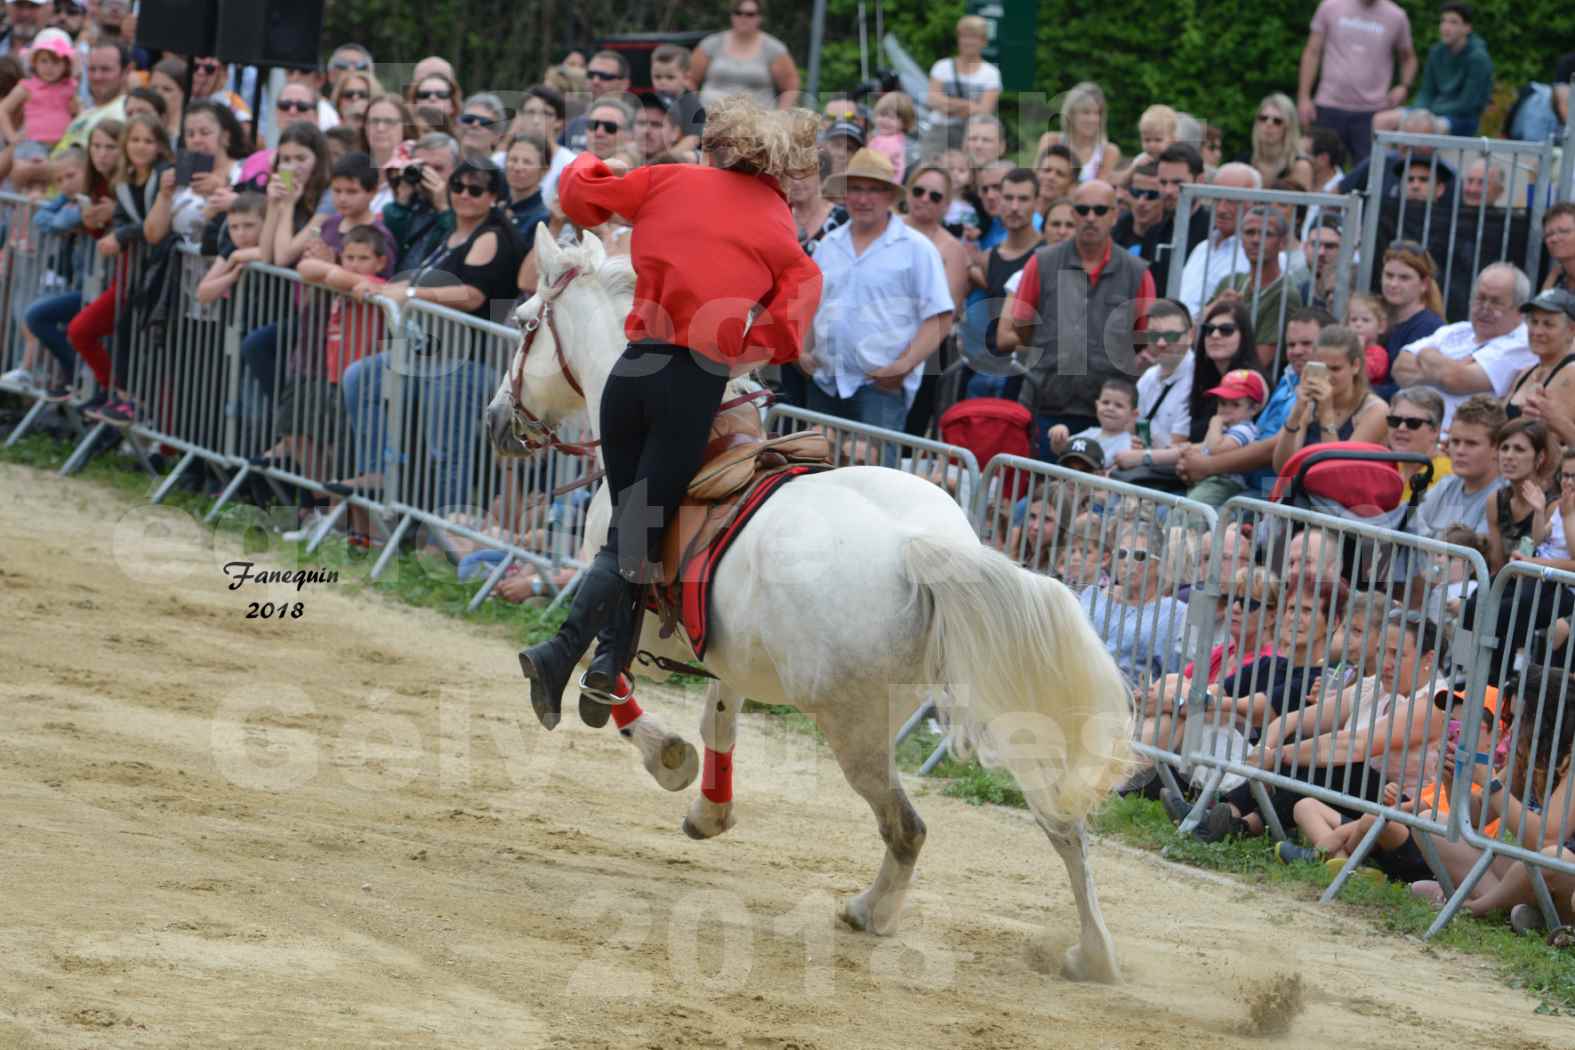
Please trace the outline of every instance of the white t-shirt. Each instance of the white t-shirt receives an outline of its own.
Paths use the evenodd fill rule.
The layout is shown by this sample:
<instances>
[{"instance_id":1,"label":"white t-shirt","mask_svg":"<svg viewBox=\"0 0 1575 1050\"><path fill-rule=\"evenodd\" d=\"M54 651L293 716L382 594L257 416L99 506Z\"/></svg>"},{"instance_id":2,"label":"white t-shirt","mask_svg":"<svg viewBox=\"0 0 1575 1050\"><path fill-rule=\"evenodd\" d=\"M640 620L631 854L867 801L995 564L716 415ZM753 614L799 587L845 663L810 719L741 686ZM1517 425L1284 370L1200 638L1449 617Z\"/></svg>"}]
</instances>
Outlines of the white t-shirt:
<instances>
[{"instance_id":1,"label":"white t-shirt","mask_svg":"<svg viewBox=\"0 0 1575 1050\"><path fill-rule=\"evenodd\" d=\"M1470 321L1448 324L1436 330L1432 334L1405 346L1402 352L1416 353L1426 346L1436 347L1445 357L1457 360L1472 359L1487 375L1492 383L1494 396L1502 400L1508 393L1514 376L1520 371L1538 363L1528 344L1528 330L1524 323L1505 335L1480 344ZM1441 432L1446 436L1455 411L1470 395L1451 393L1435 387L1445 403Z\"/></svg>"},{"instance_id":2,"label":"white t-shirt","mask_svg":"<svg viewBox=\"0 0 1575 1050\"><path fill-rule=\"evenodd\" d=\"M1098 443L1102 448L1107 468L1112 464L1116 455L1130 449L1135 435L1131 432L1108 433L1096 426L1071 435L1071 439L1088 438Z\"/></svg>"},{"instance_id":3,"label":"white t-shirt","mask_svg":"<svg viewBox=\"0 0 1575 1050\"><path fill-rule=\"evenodd\" d=\"M939 83L945 96L953 98L962 98L972 101L979 99L986 92L1003 90L999 68L992 64L981 60L977 69L967 74L957 73L955 58L946 58L933 63L928 76ZM962 123L965 118L957 116L941 117L938 113L935 120L949 124Z\"/></svg>"},{"instance_id":4,"label":"white t-shirt","mask_svg":"<svg viewBox=\"0 0 1575 1050\"><path fill-rule=\"evenodd\" d=\"M1149 419L1153 449L1171 447L1173 434L1187 435L1191 426L1189 400L1192 387L1194 355L1188 352L1178 364L1174 372L1168 377L1161 375L1161 366L1156 364L1147 369L1137 381L1138 396L1138 420Z\"/></svg>"}]
</instances>

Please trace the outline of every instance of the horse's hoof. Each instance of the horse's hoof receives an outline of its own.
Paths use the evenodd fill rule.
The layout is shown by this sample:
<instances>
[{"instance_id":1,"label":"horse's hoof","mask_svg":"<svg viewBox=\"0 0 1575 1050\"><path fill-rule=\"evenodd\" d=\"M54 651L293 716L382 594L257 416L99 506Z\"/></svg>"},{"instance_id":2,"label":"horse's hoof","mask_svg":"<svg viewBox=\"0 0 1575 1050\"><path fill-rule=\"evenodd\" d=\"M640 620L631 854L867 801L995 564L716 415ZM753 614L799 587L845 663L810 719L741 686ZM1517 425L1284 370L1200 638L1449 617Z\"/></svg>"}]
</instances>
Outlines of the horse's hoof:
<instances>
[{"instance_id":1,"label":"horse's hoof","mask_svg":"<svg viewBox=\"0 0 1575 1050\"><path fill-rule=\"evenodd\" d=\"M604 727L611 717L611 707L605 704L592 699L582 694L579 699L579 710L582 720L587 726L597 729Z\"/></svg>"},{"instance_id":2,"label":"horse's hoof","mask_svg":"<svg viewBox=\"0 0 1575 1050\"><path fill-rule=\"evenodd\" d=\"M683 819L683 830L688 836L697 840L703 840L715 837L729 830L735 823L731 802L718 804L702 797L695 800L688 815Z\"/></svg>"},{"instance_id":3,"label":"horse's hoof","mask_svg":"<svg viewBox=\"0 0 1575 1050\"><path fill-rule=\"evenodd\" d=\"M692 839L698 841L702 841L710 837L702 832L692 823L687 815L682 822L682 828L685 834Z\"/></svg>"},{"instance_id":4,"label":"horse's hoof","mask_svg":"<svg viewBox=\"0 0 1575 1050\"><path fill-rule=\"evenodd\" d=\"M687 788L698 776L700 765L697 750L681 737L674 734L665 738L659 748L653 750L646 757L645 768L663 789L674 792Z\"/></svg>"},{"instance_id":5,"label":"horse's hoof","mask_svg":"<svg viewBox=\"0 0 1575 1050\"><path fill-rule=\"evenodd\" d=\"M1113 961L1107 958L1092 961L1087 958L1080 945L1075 944L1066 950L1062 968L1062 976L1068 980L1080 982L1093 982L1109 984L1120 984L1120 976Z\"/></svg>"},{"instance_id":6,"label":"horse's hoof","mask_svg":"<svg viewBox=\"0 0 1575 1050\"><path fill-rule=\"evenodd\" d=\"M837 918L852 929L861 932L869 932L869 921L870 917L861 900L856 897L845 899L838 910Z\"/></svg>"}]
</instances>

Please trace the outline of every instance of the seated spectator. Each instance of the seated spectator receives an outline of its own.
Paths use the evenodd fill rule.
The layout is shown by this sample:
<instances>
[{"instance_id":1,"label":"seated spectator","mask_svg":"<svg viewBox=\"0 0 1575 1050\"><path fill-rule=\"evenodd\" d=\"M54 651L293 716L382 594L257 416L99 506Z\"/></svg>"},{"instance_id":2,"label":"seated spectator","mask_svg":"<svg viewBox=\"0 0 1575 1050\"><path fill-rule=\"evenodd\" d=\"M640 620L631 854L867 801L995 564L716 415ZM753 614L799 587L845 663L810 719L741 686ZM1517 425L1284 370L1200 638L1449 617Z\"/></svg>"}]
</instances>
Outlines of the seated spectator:
<instances>
[{"instance_id":1,"label":"seated spectator","mask_svg":"<svg viewBox=\"0 0 1575 1050\"><path fill-rule=\"evenodd\" d=\"M1444 324L1442 314L1444 310L1442 295L1436 280L1434 263L1427 250L1415 242L1393 241L1385 252L1381 272L1381 291L1388 318L1384 341L1391 371L1394 360L1405 347L1432 334Z\"/></svg>"},{"instance_id":2,"label":"seated spectator","mask_svg":"<svg viewBox=\"0 0 1575 1050\"><path fill-rule=\"evenodd\" d=\"M1575 371L1567 367L1575 360L1575 295L1560 289L1549 289L1520 306L1528 333L1528 347L1538 363L1518 374L1512 384L1505 413L1511 420L1523 416L1543 420L1565 446L1575 445Z\"/></svg>"},{"instance_id":3,"label":"seated spectator","mask_svg":"<svg viewBox=\"0 0 1575 1050\"><path fill-rule=\"evenodd\" d=\"M1020 525L1015 523L1007 534L1003 552L1023 566L1037 572L1050 572L1058 531L1055 500L1047 493L1044 497L1031 503L1024 508Z\"/></svg>"},{"instance_id":4,"label":"seated spectator","mask_svg":"<svg viewBox=\"0 0 1575 1050\"><path fill-rule=\"evenodd\" d=\"M1267 383L1259 373L1247 367L1227 373L1221 383L1207 391L1216 406L1202 438L1197 445L1207 457L1248 447L1257 439L1258 433L1254 418L1262 409L1268 395ZM1246 488L1246 479L1240 476L1216 475L1204 484L1222 493L1226 486L1235 485L1238 492ZM1179 461L1183 451L1180 446L1153 454L1151 462L1163 466Z\"/></svg>"},{"instance_id":5,"label":"seated spectator","mask_svg":"<svg viewBox=\"0 0 1575 1050\"><path fill-rule=\"evenodd\" d=\"M1297 294L1304 303L1333 312L1339 278L1338 258L1341 241L1342 222L1338 214L1323 214L1308 228L1299 253L1290 254L1292 264L1291 280ZM1383 365L1385 376L1388 368L1387 353Z\"/></svg>"},{"instance_id":6,"label":"seated spectator","mask_svg":"<svg viewBox=\"0 0 1575 1050\"><path fill-rule=\"evenodd\" d=\"M1157 299L1149 306L1146 328L1141 336L1155 364L1146 369L1137 382L1138 398L1137 417L1149 430L1149 442L1118 453L1112 462L1117 469L1128 469L1140 466L1154 466L1153 452L1184 444L1189 440L1191 427L1189 409L1195 371L1194 356L1191 351L1192 325L1185 308L1173 300Z\"/></svg>"},{"instance_id":7,"label":"seated spectator","mask_svg":"<svg viewBox=\"0 0 1575 1050\"><path fill-rule=\"evenodd\" d=\"M1516 419L1505 423L1494 436L1502 484L1494 494L1487 512L1488 568L1495 575L1515 555L1529 559L1550 536L1550 510L1558 507L1559 488L1553 477L1560 464L1562 451L1546 424L1534 419Z\"/></svg>"},{"instance_id":8,"label":"seated spectator","mask_svg":"<svg viewBox=\"0 0 1575 1050\"><path fill-rule=\"evenodd\" d=\"M1098 441L1091 437L1079 436L1070 439L1055 464L1070 470L1102 476L1106 476L1108 472L1103 448Z\"/></svg>"},{"instance_id":9,"label":"seated spectator","mask_svg":"<svg viewBox=\"0 0 1575 1050\"><path fill-rule=\"evenodd\" d=\"M1171 595L1184 572L1174 571L1180 558L1154 529L1138 527L1120 532L1115 550L1114 581L1108 589L1090 585L1078 596L1082 607L1129 682L1143 688L1153 676L1179 671L1183 662L1183 642L1186 620L1186 605Z\"/></svg>"},{"instance_id":10,"label":"seated spectator","mask_svg":"<svg viewBox=\"0 0 1575 1050\"><path fill-rule=\"evenodd\" d=\"M453 232L455 220L450 204L448 183L460 160L459 144L447 134L433 134L418 140L412 150L417 181L411 183L407 167L393 186L394 199L382 210L383 221L395 238L398 254L395 272L413 269Z\"/></svg>"},{"instance_id":11,"label":"seated spectator","mask_svg":"<svg viewBox=\"0 0 1575 1050\"><path fill-rule=\"evenodd\" d=\"M1482 113L1491 101L1493 86L1493 65L1482 38L1473 32L1471 4L1447 1L1440 8L1439 39L1427 53L1421 76L1421 84L1414 102L1415 108L1430 112L1447 122L1447 134L1458 136L1475 136ZM1394 131L1400 127L1405 109L1390 109L1373 115L1373 131Z\"/></svg>"},{"instance_id":12,"label":"seated spectator","mask_svg":"<svg viewBox=\"0 0 1575 1050\"><path fill-rule=\"evenodd\" d=\"M1347 308L1346 324L1355 332L1364 350L1365 368L1369 384L1380 397L1388 398L1394 391L1393 384L1388 382L1389 356L1382 343L1387 326L1387 312L1380 297L1369 293L1353 293L1350 296Z\"/></svg>"},{"instance_id":13,"label":"seated spectator","mask_svg":"<svg viewBox=\"0 0 1575 1050\"><path fill-rule=\"evenodd\" d=\"M1119 246L1137 255L1153 266L1162 253L1170 250L1171 240L1167 238L1168 228L1157 163L1148 162L1130 169L1127 193L1131 200L1131 206L1118 220L1112 231L1112 239Z\"/></svg>"},{"instance_id":14,"label":"seated spectator","mask_svg":"<svg viewBox=\"0 0 1575 1050\"><path fill-rule=\"evenodd\" d=\"M1110 378L1102 384L1095 408L1098 425L1072 434L1063 423L1051 427L1049 436L1052 449L1059 455L1074 438L1088 438L1098 443L1102 450L1104 463L1111 463L1119 453L1131 449L1134 437L1134 426L1137 416L1137 388L1128 378Z\"/></svg>"},{"instance_id":15,"label":"seated spectator","mask_svg":"<svg viewBox=\"0 0 1575 1050\"><path fill-rule=\"evenodd\" d=\"M1559 288L1575 294L1575 202L1565 201L1550 206L1544 214L1542 228L1544 243L1551 265L1549 274L1544 285L1546 289Z\"/></svg>"},{"instance_id":16,"label":"seated spectator","mask_svg":"<svg viewBox=\"0 0 1575 1050\"><path fill-rule=\"evenodd\" d=\"M1282 471L1293 456L1304 447L1331 442L1381 443L1387 432L1388 405L1370 390L1365 368L1366 360L1361 341L1351 328L1333 325L1321 331L1314 357L1302 367L1302 376L1288 422L1280 430L1273 461L1276 471Z\"/></svg>"},{"instance_id":17,"label":"seated spectator","mask_svg":"<svg viewBox=\"0 0 1575 1050\"><path fill-rule=\"evenodd\" d=\"M1494 436L1506 421L1504 409L1492 395L1481 394L1468 397L1457 409L1455 425L1451 427L1446 441L1452 472L1431 488L1418 510L1414 529L1420 534L1440 539L1449 527L1461 524L1474 532L1485 533L1487 528L1488 500L1501 485ZM1418 388L1436 394L1431 387Z\"/></svg>"},{"instance_id":18,"label":"seated spectator","mask_svg":"<svg viewBox=\"0 0 1575 1050\"><path fill-rule=\"evenodd\" d=\"M1511 738L1513 755L1506 763L1473 763L1463 755L1460 768L1472 772L1472 826L1487 827L1497 824L1514 836L1524 848L1569 862L1575 859L1575 846L1558 838L1575 826L1575 769L1569 759L1575 742L1575 713L1570 709L1571 678L1558 668L1545 671L1535 662L1520 675L1517 703L1523 702L1523 713L1516 718ZM1489 867L1466 900L1465 910L1478 918L1509 910L1511 922L1518 931L1542 928L1531 877L1526 865L1504 859ZM1463 840L1452 843L1435 837L1439 857L1452 879L1462 881L1481 858L1481 851ZM1544 868L1543 873L1562 924L1575 923L1571 898L1575 877ZM1437 884L1429 880L1412 884L1413 893L1440 904L1444 896ZM1445 750L1445 767L1455 766L1457 744L1449 741Z\"/></svg>"},{"instance_id":19,"label":"seated spectator","mask_svg":"<svg viewBox=\"0 0 1575 1050\"><path fill-rule=\"evenodd\" d=\"M1387 428L1387 444L1392 451L1420 453L1433 459L1434 465L1430 486L1435 485L1448 473L1449 465L1448 459L1439 448L1439 430L1443 409L1442 399L1434 390L1424 387L1408 387L1395 392L1385 421ZM1397 463L1397 469L1408 483L1421 469L1421 464Z\"/></svg>"},{"instance_id":20,"label":"seated spectator","mask_svg":"<svg viewBox=\"0 0 1575 1050\"><path fill-rule=\"evenodd\" d=\"M1447 436L1456 408L1471 394L1491 392L1496 399L1506 397L1515 374L1537 363L1527 344L1527 332L1518 310L1530 297L1530 281L1518 268L1508 263L1493 263L1479 273L1472 296L1469 321L1444 326L1427 337L1404 347L1395 357L1390 373L1399 385L1428 385L1438 390L1445 400L1444 430Z\"/></svg>"},{"instance_id":21,"label":"seated spectator","mask_svg":"<svg viewBox=\"0 0 1575 1050\"><path fill-rule=\"evenodd\" d=\"M1088 510L1061 516L1061 520L1070 520L1057 553L1055 573L1068 588L1079 592L1089 587L1102 588L1108 585L1114 546L1113 522L1105 515Z\"/></svg>"},{"instance_id":22,"label":"seated spectator","mask_svg":"<svg viewBox=\"0 0 1575 1050\"><path fill-rule=\"evenodd\" d=\"M1260 101L1251 133L1251 152L1235 158L1239 162L1249 164L1259 172L1266 186L1289 176L1300 144L1301 130L1296 106L1289 97L1282 93L1277 92L1266 96Z\"/></svg>"},{"instance_id":23,"label":"seated spectator","mask_svg":"<svg viewBox=\"0 0 1575 1050\"><path fill-rule=\"evenodd\" d=\"M1321 784L1374 803L1384 800L1384 784L1400 784L1411 797L1419 797L1434 777L1446 731L1445 713L1432 702L1436 671L1445 658L1434 624L1416 614L1395 610L1373 634L1383 634L1384 644L1376 676L1304 710L1299 720L1286 720L1274 742L1249 758L1252 763L1312 784ZM1361 819L1362 811L1336 806L1280 788L1270 788L1270 800L1284 828L1298 827L1311 848L1281 842L1276 853L1282 861L1318 861L1329 855L1348 855L1340 829Z\"/></svg>"},{"instance_id":24,"label":"seated spectator","mask_svg":"<svg viewBox=\"0 0 1575 1050\"><path fill-rule=\"evenodd\" d=\"M1474 211L1481 209L1502 207L1506 181L1503 167L1484 155L1466 166L1461 182L1460 209Z\"/></svg>"}]
</instances>

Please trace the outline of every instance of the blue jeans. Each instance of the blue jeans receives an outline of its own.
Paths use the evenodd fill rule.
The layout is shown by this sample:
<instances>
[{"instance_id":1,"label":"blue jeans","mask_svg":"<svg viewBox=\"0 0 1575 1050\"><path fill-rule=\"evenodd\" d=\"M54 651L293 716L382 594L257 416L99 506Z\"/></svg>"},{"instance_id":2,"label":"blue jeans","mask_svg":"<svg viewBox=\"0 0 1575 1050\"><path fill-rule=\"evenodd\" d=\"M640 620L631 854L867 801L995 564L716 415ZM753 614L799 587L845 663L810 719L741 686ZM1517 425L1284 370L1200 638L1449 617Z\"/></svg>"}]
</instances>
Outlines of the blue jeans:
<instances>
[{"instance_id":1,"label":"blue jeans","mask_svg":"<svg viewBox=\"0 0 1575 1050\"><path fill-rule=\"evenodd\" d=\"M1476 135L1480 121L1480 114L1472 116L1454 116L1444 118L1449 122L1450 135L1470 137Z\"/></svg>"},{"instance_id":2,"label":"blue jeans","mask_svg":"<svg viewBox=\"0 0 1575 1050\"><path fill-rule=\"evenodd\" d=\"M851 397L843 398L827 394L813 380L807 384L808 410L899 432L903 430L907 414L906 396L902 391L890 392L882 390L872 384L861 386Z\"/></svg>"},{"instance_id":3,"label":"blue jeans","mask_svg":"<svg viewBox=\"0 0 1575 1050\"><path fill-rule=\"evenodd\" d=\"M80 292L69 292L38 300L27 309L23 323L59 363L68 381L72 378L78 357L67 336L67 326L82 309L83 301Z\"/></svg>"},{"instance_id":4,"label":"blue jeans","mask_svg":"<svg viewBox=\"0 0 1575 1050\"><path fill-rule=\"evenodd\" d=\"M277 347L278 325L268 324L253 330L244 337L240 349L242 367L259 385L265 398L270 402L274 398L277 375Z\"/></svg>"},{"instance_id":5,"label":"blue jeans","mask_svg":"<svg viewBox=\"0 0 1575 1050\"><path fill-rule=\"evenodd\" d=\"M407 478L398 497L430 511L469 505L472 463L479 458L478 428L485 408L493 393L495 378L488 369L474 362L460 361L438 374L405 374L402 383L405 413L418 412L426 445L427 467L419 476L433 478L433 489L422 499L417 485ZM352 438L352 454L357 474L379 473L392 464L409 461L399 446L402 435L389 435L382 386L389 355L381 353L355 361L343 373L340 385Z\"/></svg>"}]
</instances>

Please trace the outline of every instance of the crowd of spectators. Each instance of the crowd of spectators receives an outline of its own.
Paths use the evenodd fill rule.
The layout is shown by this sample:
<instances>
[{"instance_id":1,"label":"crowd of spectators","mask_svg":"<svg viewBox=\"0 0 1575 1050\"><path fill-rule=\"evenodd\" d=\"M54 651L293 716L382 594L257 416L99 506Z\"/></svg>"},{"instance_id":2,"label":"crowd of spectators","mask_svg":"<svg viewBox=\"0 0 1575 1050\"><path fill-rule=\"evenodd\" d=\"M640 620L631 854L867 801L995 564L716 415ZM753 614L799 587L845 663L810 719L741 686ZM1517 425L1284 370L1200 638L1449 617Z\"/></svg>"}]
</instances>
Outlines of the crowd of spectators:
<instances>
[{"instance_id":1,"label":"crowd of spectators","mask_svg":"<svg viewBox=\"0 0 1575 1050\"><path fill-rule=\"evenodd\" d=\"M1015 143L999 112L1001 72L983 57L989 26L976 15L958 20L955 53L933 63L923 94L895 90L819 100L821 172L781 187L800 239L826 280L822 303L800 362L767 377L785 401L845 419L945 438L942 412L986 401L1018 405L1039 459L1220 506L1237 494L1264 496L1309 447L1355 441L1413 455L1398 471L1426 490L1405 528L1481 553L1491 573L1521 562L1575 571L1564 518L1575 500L1575 218L1575 202L1541 210L1539 273L1506 248L1550 174L1508 169L1494 156L1420 146L1376 156L1374 131L1476 135L1492 94L1493 65L1468 3L1441 4L1438 43L1420 60L1405 13L1389 0L1323 0L1313 17L1296 84L1264 96L1233 152L1222 131L1158 98L1141 113L1133 156L1122 152L1101 84L1080 82L1064 94L1055 130ZM728 26L690 50L667 43L651 52L649 83L635 83L624 52L573 50L524 89L464 91L477 76L433 55L394 76L362 44L340 43L320 68L292 71L249 104L257 73L203 55L153 55L134 47L134 17L124 0L11 2L0 48L0 179L35 202L36 230L79 242L53 264L62 289L96 252L111 276L99 297L42 287L24 306L28 346L3 381L117 426L139 419L125 311L132 254L154 259L184 243L206 256L196 299L224 309L249 262L294 268L304 282L341 292L331 308L249 327L239 350L249 395L232 409L273 420L248 456L322 482L337 496L376 491L401 442L389 430L382 320L359 306L372 292L497 320L537 285L536 231L565 232L554 185L567 163L587 151L614 169L703 162L704 107L733 94L784 110L805 103L793 54L766 30L761 0L731 0ZM1256 538L1246 523L1223 531L1233 559L1206 675L1210 728L1234 731L1250 761L1375 802L1415 807L1455 746L1432 690L1449 673L1448 646L1487 598L1446 558L1441 576L1394 558L1380 572L1315 531ZM1198 529L1155 503L1066 484L1002 510L1004 548L1071 585L1144 702L1143 739L1166 747L1188 729L1181 697L1205 670L1193 660L1187 602L1210 559ZM525 528L517 494L475 492L476 421L498 375L475 358L400 385L420 413L437 504L498 503L492 522ZM1525 753L1507 787L1481 768L1480 816L1569 828L1571 716ZM1342 214L1264 197L1180 207L1184 185L1241 191L1363 192L1381 187L1367 206L1395 212L1363 289L1337 263L1350 236ZM1370 819L1285 788L1268 801L1319 857L1348 854ZM1575 602L1563 596L1498 614L1505 645L1543 655L1566 652ZM1205 837L1263 832L1259 806L1244 785L1224 794L1198 826ZM1479 250L1468 260L1407 236L1406 208L1450 219ZM1482 910L1531 901L1524 876L1503 868L1472 899ZM1413 843L1387 828L1379 843L1391 874L1425 884ZM517 601L557 584L522 568L497 593ZM610 253L628 253L630 227L616 217L594 231ZM353 544L372 542L362 513L348 519Z\"/></svg>"}]
</instances>

